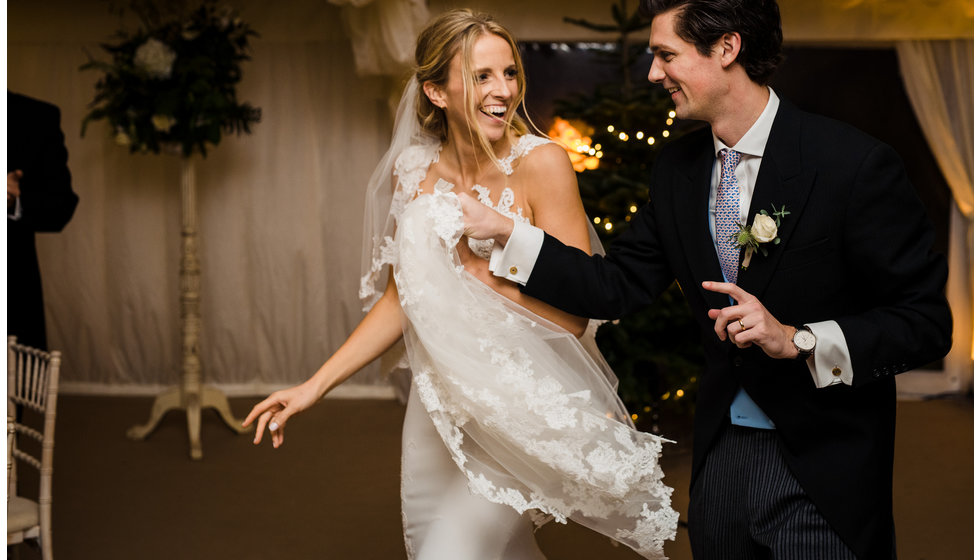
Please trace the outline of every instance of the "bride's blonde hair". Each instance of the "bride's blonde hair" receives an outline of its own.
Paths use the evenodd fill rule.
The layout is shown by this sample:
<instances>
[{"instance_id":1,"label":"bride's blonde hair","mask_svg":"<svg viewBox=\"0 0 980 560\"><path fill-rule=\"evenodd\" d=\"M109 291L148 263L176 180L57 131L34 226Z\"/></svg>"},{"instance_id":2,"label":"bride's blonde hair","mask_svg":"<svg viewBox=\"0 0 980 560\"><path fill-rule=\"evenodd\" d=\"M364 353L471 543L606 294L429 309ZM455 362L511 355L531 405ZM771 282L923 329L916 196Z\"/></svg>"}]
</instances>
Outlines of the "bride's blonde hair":
<instances>
[{"instance_id":1,"label":"bride's blonde hair","mask_svg":"<svg viewBox=\"0 0 980 560\"><path fill-rule=\"evenodd\" d=\"M495 156L487 138L480 128L474 125L477 119L475 94L477 83L472 64L472 52L475 41L487 34L495 35L505 40L510 45L516 65L518 90L516 97L508 106L504 119L517 136L525 135L528 130L526 123L516 112L518 106L523 107L526 87L525 74L518 47L511 34L488 14L474 12L468 9L453 9L442 14L432 21L418 36L415 58L417 66L414 77L418 82L420 91L416 103L416 112L421 128L444 142L448 136L448 124L444 110L434 105L422 91L422 87L427 81L444 88L449 80L450 63L457 54L461 54L461 67L465 96L467 100L466 115L471 135L476 134L480 143L488 155Z\"/></svg>"}]
</instances>

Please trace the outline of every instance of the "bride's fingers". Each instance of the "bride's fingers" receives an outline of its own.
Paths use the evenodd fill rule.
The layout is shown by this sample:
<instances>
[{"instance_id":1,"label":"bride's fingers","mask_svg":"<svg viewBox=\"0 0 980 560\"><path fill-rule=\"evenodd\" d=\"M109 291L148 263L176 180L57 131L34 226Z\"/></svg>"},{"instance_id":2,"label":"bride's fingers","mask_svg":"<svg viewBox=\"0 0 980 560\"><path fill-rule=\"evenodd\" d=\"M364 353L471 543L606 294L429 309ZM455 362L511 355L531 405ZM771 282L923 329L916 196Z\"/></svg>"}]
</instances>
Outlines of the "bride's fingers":
<instances>
[{"instance_id":1,"label":"bride's fingers","mask_svg":"<svg viewBox=\"0 0 980 560\"><path fill-rule=\"evenodd\" d=\"M267 424L272 415L271 411L267 410L261 414L258 418L258 422L256 426L255 436L252 443L257 445L260 444Z\"/></svg>"},{"instance_id":2,"label":"bride's fingers","mask_svg":"<svg viewBox=\"0 0 980 560\"><path fill-rule=\"evenodd\" d=\"M254 406L253 407L242 423L243 427L249 426L255 419L268 410L275 404L277 404L278 399L271 395Z\"/></svg>"}]
</instances>

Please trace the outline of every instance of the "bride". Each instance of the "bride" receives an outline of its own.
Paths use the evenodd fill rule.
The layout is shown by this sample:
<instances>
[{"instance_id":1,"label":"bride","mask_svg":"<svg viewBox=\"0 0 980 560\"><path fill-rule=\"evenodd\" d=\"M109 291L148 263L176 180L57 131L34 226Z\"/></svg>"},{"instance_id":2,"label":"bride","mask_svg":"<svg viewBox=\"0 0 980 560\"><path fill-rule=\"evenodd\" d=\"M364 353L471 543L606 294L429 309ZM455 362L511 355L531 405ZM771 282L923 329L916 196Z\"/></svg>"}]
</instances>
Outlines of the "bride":
<instances>
[{"instance_id":1,"label":"bride","mask_svg":"<svg viewBox=\"0 0 980 560\"><path fill-rule=\"evenodd\" d=\"M647 558L663 558L663 541L675 537L677 519L659 463L662 438L635 430L615 390L615 379L593 345L594 331L582 337L590 323L521 294L515 286L490 274L486 260L493 257L493 245L464 238L459 197L471 196L516 219L535 224L566 243L588 249L591 229L579 197L574 173L563 148L531 133L516 111L523 103L525 80L518 50L512 36L489 16L454 9L433 20L417 39L416 68L399 105L391 147L371 178L366 217L366 263L360 291L369 311L347 340L304 384L274 393L251 409L243 425L257 421L254 443L259 444L267 426L276 449L283 444L286 422L402 339L413 375L403 430L402 503L407 557L419 560L544 559L533 538L534 525L570 519L628 545Z\"/></svg>"}]
</instances>

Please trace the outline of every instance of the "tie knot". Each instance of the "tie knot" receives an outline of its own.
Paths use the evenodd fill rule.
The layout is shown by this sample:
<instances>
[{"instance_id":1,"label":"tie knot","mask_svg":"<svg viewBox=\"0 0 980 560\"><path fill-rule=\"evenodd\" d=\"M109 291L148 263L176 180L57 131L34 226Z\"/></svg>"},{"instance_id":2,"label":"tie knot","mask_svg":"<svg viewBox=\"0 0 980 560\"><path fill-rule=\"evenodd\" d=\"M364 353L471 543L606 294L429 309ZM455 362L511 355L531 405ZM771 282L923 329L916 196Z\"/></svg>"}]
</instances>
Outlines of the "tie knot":
<instances>
[{"instance_id":1,"label":"tie knot","mask_svg":"<svg viewBox=\"0 0 980 560\"><path fill-rule=\"evenodd\" d=\"M719 156L724 157L724 165L729 165L734 166L740 161L741 153L732 149L724 148L719 151Z\"/></svg>"}]
</instances>

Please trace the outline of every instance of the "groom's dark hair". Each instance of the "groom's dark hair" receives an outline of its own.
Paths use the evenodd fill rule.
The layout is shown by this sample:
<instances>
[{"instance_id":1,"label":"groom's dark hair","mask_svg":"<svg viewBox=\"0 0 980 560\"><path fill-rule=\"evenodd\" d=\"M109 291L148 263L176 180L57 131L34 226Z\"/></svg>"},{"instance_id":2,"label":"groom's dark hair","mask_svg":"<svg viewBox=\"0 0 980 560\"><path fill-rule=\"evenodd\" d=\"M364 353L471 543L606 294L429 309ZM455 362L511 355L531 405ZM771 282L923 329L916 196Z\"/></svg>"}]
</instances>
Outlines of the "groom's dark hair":
<instances>
[{"instance_id":1,"label":"groom's dark hair","mask_svg":"<svg viewBox=\"0 0 980 560\"><path fill-rule=\"evenodd\" d=\"M672 10L678 9L674 32L682 39L694 45L702 56L708 56L717 40L727 33L737 32L741 38L741 49L737 59L753 82L765 85L782 60L781 50L782 36L779 8L775 0L641 0L640 12L647 17L653 17Z\"/></svg>"}]
</instances>

